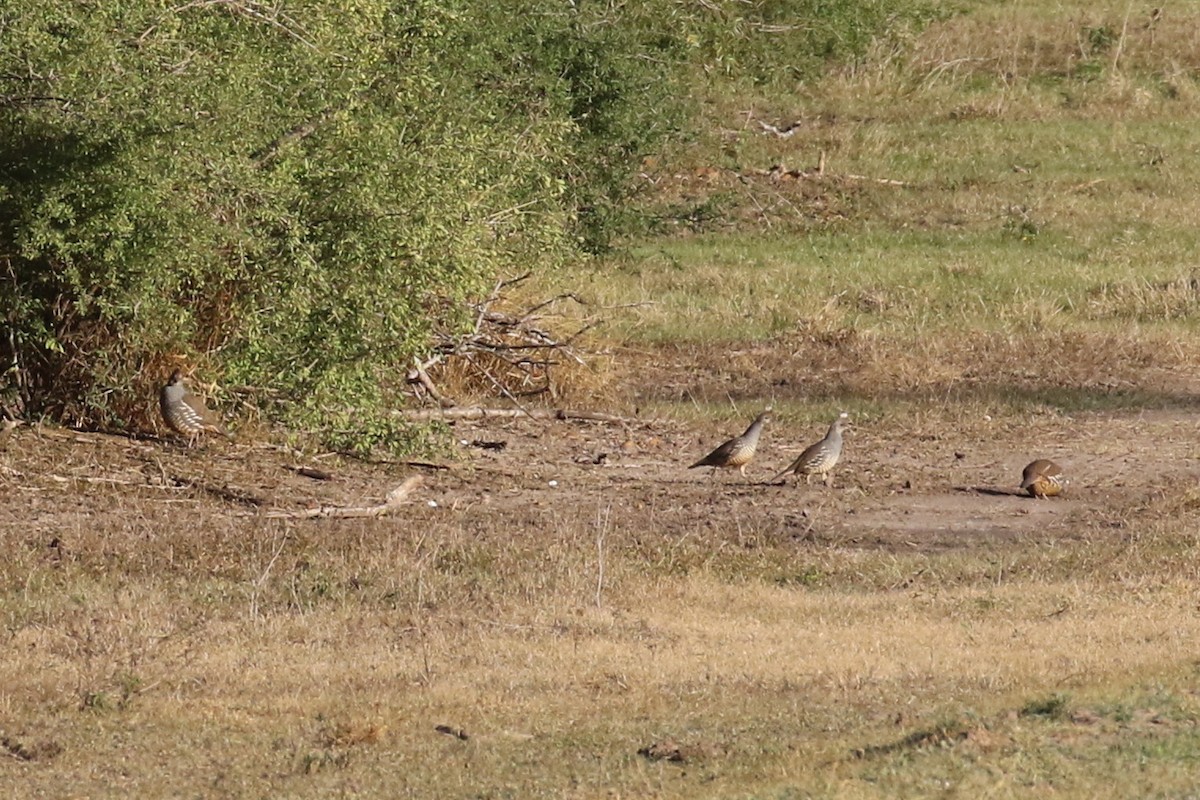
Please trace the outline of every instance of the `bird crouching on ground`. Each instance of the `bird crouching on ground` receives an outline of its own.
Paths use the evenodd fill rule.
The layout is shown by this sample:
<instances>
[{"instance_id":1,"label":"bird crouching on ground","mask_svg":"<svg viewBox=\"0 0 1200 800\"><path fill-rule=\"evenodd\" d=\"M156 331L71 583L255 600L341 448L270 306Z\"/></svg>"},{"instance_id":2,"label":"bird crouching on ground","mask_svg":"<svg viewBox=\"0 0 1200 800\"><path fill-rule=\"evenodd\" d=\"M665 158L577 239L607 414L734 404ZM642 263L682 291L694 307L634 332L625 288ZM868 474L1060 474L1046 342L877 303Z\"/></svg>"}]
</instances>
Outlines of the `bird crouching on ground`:
<instances>
[{"instance_id":1,"label":"bird crouching on ground","mask_svg":"<svg viewBox=\"0 0 1200 800\"><path fill-rule=\"evenodd\" d=\"M740 474L745 477L744 469L755 455L762 430L772 411L771 407L767 407L751 424L744 433L723 443L707 455L691 465L689 469L706 466L717 468L737 468Z\"/></svg>"},{"instance_id":2,"label":"bird crouching on ground","mask_svg":"<svg viewBox=\"0 0 1200 800\"><path fill-rule=\"evenodd\" d=\"M824 438L806 448L791 464L768 481L770 484L790 473L805 475L806 485L811 484L812 475L820 475L826 485L831 485L831 472L840 459L843 447L843 439L842 434L845 427L850 425L848 413L843 412L830 426Z\"/></svg>"},{"instance_id":3,"label":"bird crouching on ground","mask_svg":"<svg viewBox=\"0 0 1200 800\"><path fill-rule=\"evenodd\" d=\"M167 384L162 387L159 394L160 411L165 422L174 431L188 437L188 446L193 446L199 437L207 433L213 433L231 438L221 425L218 416L206 407L202 399L192 394L184 383L181 371L176 369L171 374Z\"/></svg>"},{"instance_id":4,"label":"bird crouching on ground","mask_svg":"<svg viewBox=\"0 0 1200 800\"><path fill-rule=\"evenodd\" d=\"M1032 497L1040 499L1056 496L1061 494L1068 483L1060 466L1048 459L1037 459L1026 466L1023 471L1020 489L1026 492Z\"/></svg>"}]
</instances>

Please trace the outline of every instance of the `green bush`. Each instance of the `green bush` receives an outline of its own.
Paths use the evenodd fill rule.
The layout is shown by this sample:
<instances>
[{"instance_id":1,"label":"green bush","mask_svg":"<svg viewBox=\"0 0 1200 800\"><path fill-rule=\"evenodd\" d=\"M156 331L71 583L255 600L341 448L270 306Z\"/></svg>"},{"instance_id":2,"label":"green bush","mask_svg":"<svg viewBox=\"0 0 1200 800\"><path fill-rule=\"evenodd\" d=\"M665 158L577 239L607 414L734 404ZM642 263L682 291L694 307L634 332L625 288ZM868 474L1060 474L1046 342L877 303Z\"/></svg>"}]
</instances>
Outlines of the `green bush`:
<instances>
[{"instance_id":1,"label":"green bush","mask_svg":"<svg viewBox=\"0 0 1200 800\"><path fill-rule=\"evenodd\" d=\"M78 424L141 428L155 389L173 364L189 364L281 422L319 433L341 446L401 445L411 439L389 414L411 358L427 349L431 330L464 324L463 300L480 294L498 275L557 267L587 251L603 250L635 211L636 170L664 141L684 135L697 76L718 60L724 70L766 74L778 38L746 20L805 19L805 34L787 40L815 51L787 62L822 59L863 40L898 0L680 3L651 0L620 5L533 0L483 4L465 0L370 0L333 4L310 0L265 5L252 0L80 3L70 0L9 0L0 13L0 406L16 392L29 413L51 414ZM854 33L815 32L848 24Z\"/></svg>"},{"instance_id":2,"label":"green bush","mask_svg":"<svg viewBox=\"0 0 1200 800\"><path fill-rule=\"evenodd\" d=\"M8 327L4 353L34 410L57 411L76 421L119 426L136 417L148 386L160 381L171 356L203 361L211 378L264 389L274 413L294 423L338 428L374 410L374 432L386 439L380 420L399 370L424 347L431 323L452 323L457 302L505 270L557 264L570 250L562 158L571 123L547 109L512 114L511 97L478 89L489 63L462 63L462 49L475 35L471 17L440 2L364 3L336 13L320 2L297 4L286 14L255 4L192 4L20 2L0 13L5 44L0 59L7 100L0 122L0 162L5 190L0 199L0 252L5 261L0 311Z\"/></svg>"}]
</instances>

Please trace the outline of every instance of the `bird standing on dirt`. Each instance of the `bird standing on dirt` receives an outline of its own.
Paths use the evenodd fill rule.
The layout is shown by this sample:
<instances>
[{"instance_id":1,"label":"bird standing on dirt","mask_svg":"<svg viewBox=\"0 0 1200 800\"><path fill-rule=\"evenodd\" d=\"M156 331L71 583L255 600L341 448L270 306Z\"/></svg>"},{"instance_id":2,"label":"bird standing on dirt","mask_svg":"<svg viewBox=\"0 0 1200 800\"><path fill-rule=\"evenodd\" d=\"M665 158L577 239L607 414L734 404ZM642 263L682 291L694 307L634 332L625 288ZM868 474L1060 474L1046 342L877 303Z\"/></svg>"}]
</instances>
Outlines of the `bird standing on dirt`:
<instances>
[{"instance_id":1,"label":"bird standing on dirt","mask_svg":"<svg viewBox=\"0 0 1200 800\"><path fill-rule=\"evenodd\" d=\"M763 427L773 409L768 406L740 436L725 442L703 458L691 465L689 469L705 466L720 468L737 468L740 474L745 477L744 468L754 457Z\"/></svg>"},{"instance_id":2,"label":"bird standing on dirt","mask_svg":"<svg viewBox=\"0 0 1200 800\"><path fill-rule=\"evenodd\" d=\"M228 433L223 429L217 416L205 406L203 400L190 393L184 384L181 371L177 369L172 372L168 383L160 389L160 410L164 420L171 429L188 437L190 447L203 433L215 433L228 437Z\"/></svg>"},{"instance_id":3,"label":"bird standing on dirt","mask_svg":"<svg viewBox=\"0 0 1200 800\"><path fill-rule=\"evenodd\" d=\"M808 447L787 467L768 481L769 484L790 473L803 474L806 479L806 485L811 483L811 477L815 474L821 476L824 483L829 486L831 482L831 472L838 462L842 453L843 443L842 433L844 428L850 424L847 412L842 412L830 426L824 438Z\"/></svg>"},{"instance_id":4,"label":"bird standing on dirt","mask_svg":"<svg viewBox=\"0 0 1200 800\"><path fill-rule=\"evenodd\" d=\"M1020 488L1034 498L1043 499L1061 494L1068 482L1060 466L1048 459L1037 459L1026 466L1023 471Z\"/></svg>"}]
</instances>

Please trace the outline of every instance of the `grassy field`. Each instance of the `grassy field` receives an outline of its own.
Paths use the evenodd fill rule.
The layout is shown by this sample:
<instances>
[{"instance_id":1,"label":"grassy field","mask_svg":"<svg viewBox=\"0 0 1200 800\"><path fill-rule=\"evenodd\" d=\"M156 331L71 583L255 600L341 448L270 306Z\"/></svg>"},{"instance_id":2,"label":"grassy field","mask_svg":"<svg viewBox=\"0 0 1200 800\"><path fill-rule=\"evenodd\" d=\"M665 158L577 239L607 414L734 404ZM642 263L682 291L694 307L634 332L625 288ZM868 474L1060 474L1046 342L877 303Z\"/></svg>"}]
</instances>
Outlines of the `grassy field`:
<instances>
[{"instance_id":1,"label":"grassy field","mask_svg":"<svg viewBox=\"0 0 1200 800\"><path fill-rule=\"evenodd\" d=\"M377 502L412 470L404 465L347 462L238 443L188 451L158 442L20 427L0 453L0 631L0 785L8 797L658 797L663 798L1188 797L1199 783L1200 495L1195 447L1200 162L1200 8L1163 2L1161 17L1121 2L978 2L906 43L786 96L709 97L713 137L646 169L663 228L599 264L528 287L532 297L572 290L609 320L591 344L608 353L604 374L581 377L569 400L654 420L617 427L502 421L455 426L452 469L430 472L405 514L381 519L272 519L262 511ZM777 410L764 463L784 463L844 408L854 416L847 463L832 489L762 485L682 469L770 403ZM1062 500L1039 502L1006 494L1024 462L1045 453L1063 461L1077 481ZM303 460L329 467L339 480L317 484L290 471ZM504 441L505 449L480 450L471 440Z\"/></svg>"}]
</instances>

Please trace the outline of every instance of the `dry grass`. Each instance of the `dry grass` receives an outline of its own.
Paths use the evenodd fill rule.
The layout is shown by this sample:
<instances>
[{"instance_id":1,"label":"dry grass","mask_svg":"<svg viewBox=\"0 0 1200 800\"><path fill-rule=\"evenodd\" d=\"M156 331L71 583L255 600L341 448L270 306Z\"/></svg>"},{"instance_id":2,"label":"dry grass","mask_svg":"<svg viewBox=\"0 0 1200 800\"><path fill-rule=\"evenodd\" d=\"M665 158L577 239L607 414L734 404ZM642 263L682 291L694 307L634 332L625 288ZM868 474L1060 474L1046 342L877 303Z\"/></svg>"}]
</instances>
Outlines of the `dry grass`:
<instances>
[{"instance_id":1,"label":"dry grass","mask_svg":"<svg viewBox=\"0 0 1200 800\"><path fill-rule=\"evenodd\" d=\"M188 452L160 443L18 428L0 455L0 771L7 796L719 797L1180 796L1194 791L1200 506L1194 448L1196 185L1196 13L1187 3L1167 3L1152 33L1126 4L987 3L792 97L753 100L752 118L801 121L801 133L786 140L760 135L742 97L716 99L727 134L723 156L694 152L656 176L664 202L717 209L708 225L750 226L740 234L658 238L565 283L605 318L612 368L562 373L561 401L655 414L667 422L621 428L524 421L454 428L461 454L433 473L407 515L383 520L267 520L260 509L377 503L410 471L236 444ZM766 478L844 408L856 419L835 489L765 486L681 469L770 402L777 408L751 476ZM1021 467L1036 454L1061 460L1074 482L1063 500L1038 502L1010 495ZM903 187L840 179L777 181L754 170L813 164L824 149L830 172L903 179ZM481 388L478 375L443 374L445 386L468 397ZM338 478L317 484L290 470L312 461ZM505 442L504 450L475 450L472 439ZM569 334L581 316L546 322Z\"/></svg>"},{"instance_id":2,"label":"dry grass","mask_svg":"<svg viewBox=\"0 0 1200 800\"><path fill-rule=\"evenodd\" d=\"M869 797L878 789L880 769L899 771L884 794L920 796L934 776L987 786L965 764L993 764L992 781L1021 752L1076 750L1111 744L1124 715L1166 716L1143 732L1121 723L1119 742L1189 737L1197 707L1185 686L1200 622L1196 619L1194 501L1182 500L1188 521L1165 527L1146 518L1143 538L1087 541L1087 559L1036 546L989 554L885 556L851 547L814 552L804 581L757 579L786 570L797 556L788 541L758 541L755 551L727 551L712 537L650 541L635 512L600 506L543 514L537 531L502 513L485 523L469 510L418 522L351 521L304 529L231 518L188 500L184 527L168 506L105 493L84 503L124 503L99 526L83 521L57 529L63 552L20 537L4 572L5 659L0 662L6 739L35 754L2 765L24 794L163 796L200 791L226 796L289 794L593 796L605 792L684 797L796 790ZM1059 694L1075 708L1101 708L1099 722L1013 718L1017 712ZM690 753L681 765L644 763L635 750L665 736L681 743ZM1083 796L1102 786L1099 776L1077 773L1074 784ZM919 738L949 721L958 726L943 744ZM1059 777L1025 764L1033 786ZM1158 697L1128 705L1126 686ZM466 740L434 731L439 724L468 735ZM885 573L909 576L884 589ZM980 569L994 572L988 581L966 577ZM1161 765L1149 759L1151 786ZM1165 774L1160 787L1180 786Z\"/></svg>"}]
</instances>

